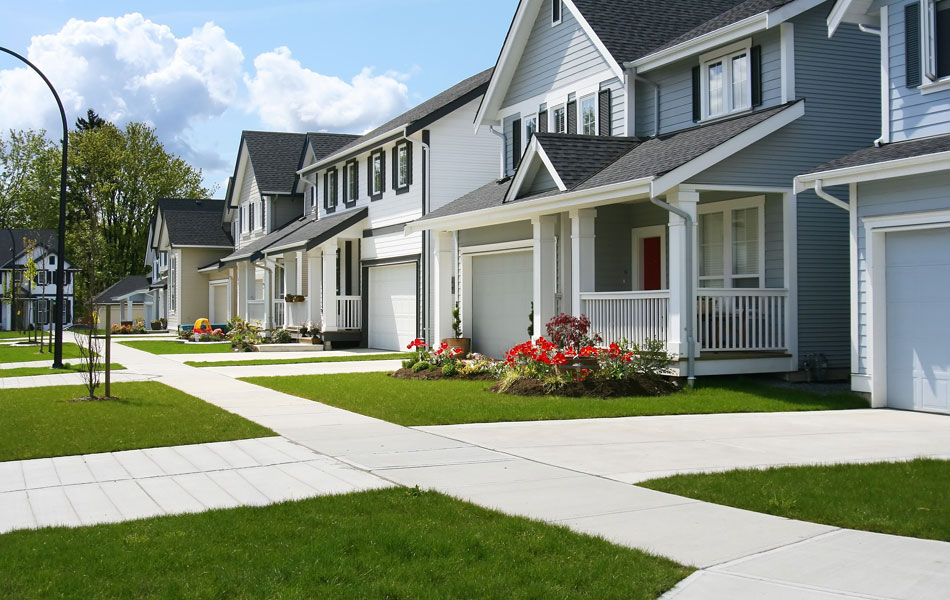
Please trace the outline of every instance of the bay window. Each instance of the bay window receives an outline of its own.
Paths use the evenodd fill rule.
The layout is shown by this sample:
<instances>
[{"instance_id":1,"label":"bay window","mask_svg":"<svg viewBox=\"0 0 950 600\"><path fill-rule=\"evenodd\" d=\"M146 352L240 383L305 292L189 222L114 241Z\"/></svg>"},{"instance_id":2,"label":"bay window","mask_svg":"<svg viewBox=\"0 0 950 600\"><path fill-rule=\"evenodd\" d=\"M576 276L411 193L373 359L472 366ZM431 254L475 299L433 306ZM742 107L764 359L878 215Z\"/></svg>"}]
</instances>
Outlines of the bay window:
<instances>
[{"instance_id":1,"label":"bay window","mask_svg":"<svg viewBox=\"0 0 950 600\"><path fill-rule=\"evenodd\" d=\"M764 196L739 200L706 204L698 206L698 229L699 273L700 288L764 288Z\"/></svg>"}]
</instances>

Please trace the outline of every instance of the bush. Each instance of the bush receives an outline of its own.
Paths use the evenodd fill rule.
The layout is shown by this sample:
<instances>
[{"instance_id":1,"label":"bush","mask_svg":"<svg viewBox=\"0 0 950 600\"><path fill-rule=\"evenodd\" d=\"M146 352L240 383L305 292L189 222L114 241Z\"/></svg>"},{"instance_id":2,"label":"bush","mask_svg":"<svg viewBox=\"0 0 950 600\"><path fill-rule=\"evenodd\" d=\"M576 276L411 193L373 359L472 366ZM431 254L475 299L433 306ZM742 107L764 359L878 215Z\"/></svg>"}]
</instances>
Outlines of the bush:
<instances>
[{"instance_id":1,"label":"bush","mask_svg":"<svg viewBox=\"0 0 950 600\"><path fill-rule=\"evenodd\" d=\"M416 364L417 360L416 358L411 358L404 360L402 363L403 368L407 369L411 369Z\"/></svg>"},{"instance_id":2,"label":"bush","mask_svg":"<svg viewBox=\"0 0 950 600\"><path fill-rule=\"evenodd\" d=\"M227 339L232 342L232 346L235 350L245 352L252 352L256 350L255 346L262 342L261 335L259 327L246 321L242 318L238 316L231 319L228 324L229 328Z\"/></svg>"},{"instance_id":3,"label":"bush","mask_svg":"<svg viewBox=\"0 0 950 600\"><path fill-rule=\"evenodd\" d=\"M633 345L634 357L632 361L634 371L638 374L651 379L656 379L670 375L674 358L666 352L666 347L663 341L656 339L647 339L643 346Z\"/></svg>"},{"instance_id":4,"label":"bush","mask_svg":"<svg viewBox=\"0 0 950 600\"><path fill-rule=\"evenodd\" d=\"M459 369L457 363L452 362L445 364L442 368L442 375L446 377L453 377L459 374Z\"/></svg>"},{"instance_id":5,"label":"bush","mask_svg":"<svg viewBox=\"0 0 950 600\"><path fill-rule=\"evenodd\" d=\"M283 329L274 331L273 342L277 344L286 344L294 342L293 336L291 332L285 329Z\"/></svg>"},{"instance_id":6,"label":"bush","mask_svg":"<svg viewBox=\"0 0 950 600\"><path fill-rule=\"evenodd\" d=\"M415 374L425 370L429 370L431 367L430 363L424 361L420 361L413 364L412 370Z\"/></svg>"},{"instance_id":7,"label":"bush","mask_svg":"<svg viewBox=\"0 0 950 600\"><path fill-rule=\"evenodd\" d=\"M601 336L597 334L590 335L590 320L585 316L575 317L562 313L549 321L546 325L547 338L561 350L570 349L577 350L603 343Z\"/></svg>"}]
</instances>

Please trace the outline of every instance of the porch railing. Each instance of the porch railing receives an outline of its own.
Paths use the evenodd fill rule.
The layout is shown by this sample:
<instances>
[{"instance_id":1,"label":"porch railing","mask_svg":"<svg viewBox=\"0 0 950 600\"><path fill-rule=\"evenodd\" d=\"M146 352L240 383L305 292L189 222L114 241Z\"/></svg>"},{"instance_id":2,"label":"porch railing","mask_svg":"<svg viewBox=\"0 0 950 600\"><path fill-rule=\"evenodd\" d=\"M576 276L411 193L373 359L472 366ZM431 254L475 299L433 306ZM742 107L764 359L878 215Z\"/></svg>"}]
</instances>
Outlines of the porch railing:
<instances>
[{"instance_id":1,"label":"porch railing","mask_svg":"<svg viewBox=\"0 0 950 600\"><path fill-rule=\"evenodd\" d=\"M256 321L263 322L265 314L264 300L247 300L247 321Z\"/></svg>"},{"instance_id":2,"label":"porch railing","mask_svg":"<svg viewBox=\"0 0 950 600\"><path fill-rule=\"evenodd\" d=\"M361 321L362 315L361 296L339 296L337 299L337 326L341 329L361 329Z\"/></svg>"},{"instance_id":3,"label":"porch railing","mask_svg":"<svg viewBox=\"0 0 950 600\"><path fill-rule=\"evenodd\" d=\"M699 289L697 295L697 340L702 351L787 351L788 289Z\"/></svg>"},{"instance_id":4,"label":"porch railing","mask_svg":"<svg viewBox=\"0 0 950 600\"><path fill-rule=\"evenodd\" d=\"M277 300L275 299L273 303L273 327L276 329L284 327L286 322L286 304L283 299Z\"/></svg>"},{"instance_id":5,"label":"porch railing","mask_svg":"<svg viewBox=\"0 0 950 600\"><path fill-rule=\"evenodd\" d=\"M648 339L657 339L665 342L668 336L669 292L664 290L654 291L581 293L581 312L590 319L592 331L600 334L607 343L624 339L629 342L641 344Z\"/></svg>"}]
</instances>

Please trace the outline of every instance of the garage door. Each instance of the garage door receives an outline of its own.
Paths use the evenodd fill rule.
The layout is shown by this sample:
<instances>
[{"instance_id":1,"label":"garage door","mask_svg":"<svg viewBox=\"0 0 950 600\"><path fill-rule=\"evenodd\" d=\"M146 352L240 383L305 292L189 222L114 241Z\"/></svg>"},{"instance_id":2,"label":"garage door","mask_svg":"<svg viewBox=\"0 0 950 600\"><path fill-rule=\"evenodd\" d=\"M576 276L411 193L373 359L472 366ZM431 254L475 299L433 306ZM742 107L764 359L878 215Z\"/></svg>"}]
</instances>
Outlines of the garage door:
<instances>
[{"instance_id":1,"label":"garage door","mask_svg":"<svg viewBox=\"0 0 950 600\"><path fill-rule=\"evenodd\" d=\"M416 296L416 267L415 263L369 268L369 278L368 343L371 348L390 350L404 350L409 342L416 338L417 309Z\"/></svg>"},{"instance_id":2,"label":"garage door","mask_svg":"<svg viewBox=\"0 0 950 600\"><path fill-rule=\"evenodd\" d=\"M886 233L887 379L887 400L890 407L933 412L950 413L950 228Z\"/></svg>"},{"instance_id":3,"label":"garage door","mask_svg":"<svg viewBox=\"0 0 950 600\"><path fill-rule=\"evenodd\" d=\"M529 316L533 294L532 271L532 251L521 251L477 256L472 259L472 292L473 304L471 337L474 351L501 359L511 347L528 340Z\"/></svg>"}]
</instances>

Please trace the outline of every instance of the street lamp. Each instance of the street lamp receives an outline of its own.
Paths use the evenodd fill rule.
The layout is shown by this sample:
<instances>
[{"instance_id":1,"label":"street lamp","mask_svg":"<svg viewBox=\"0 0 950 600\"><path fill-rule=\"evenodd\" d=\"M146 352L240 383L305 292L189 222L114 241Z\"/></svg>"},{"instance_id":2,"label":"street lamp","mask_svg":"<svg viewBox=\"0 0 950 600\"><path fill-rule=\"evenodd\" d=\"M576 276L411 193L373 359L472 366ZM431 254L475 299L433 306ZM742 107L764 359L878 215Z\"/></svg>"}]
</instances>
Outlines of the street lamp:
<instances>
[{"instance_id":1,"label":"street lamp","mask_svg":"<svg viewBox=\"0 0 950 600\"><path fill-rule=\"evenodd\" d=\"M65 111L59 95L52 84L42 71L27 59L21 55L0 45L0 51L4 52L25 63L42 78L52 93L57 103L61 115L63 133L62 142L62 152L59 221L58 229L56 301L55 318L55 337L53 369L64 369L62 344L63 332L63 315L65 280L65 270L64 261L66 249L65 237L66 211L66 194L68 143L68 126Z\"/></svg>"}]
</instances>

